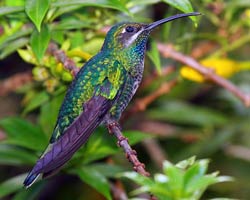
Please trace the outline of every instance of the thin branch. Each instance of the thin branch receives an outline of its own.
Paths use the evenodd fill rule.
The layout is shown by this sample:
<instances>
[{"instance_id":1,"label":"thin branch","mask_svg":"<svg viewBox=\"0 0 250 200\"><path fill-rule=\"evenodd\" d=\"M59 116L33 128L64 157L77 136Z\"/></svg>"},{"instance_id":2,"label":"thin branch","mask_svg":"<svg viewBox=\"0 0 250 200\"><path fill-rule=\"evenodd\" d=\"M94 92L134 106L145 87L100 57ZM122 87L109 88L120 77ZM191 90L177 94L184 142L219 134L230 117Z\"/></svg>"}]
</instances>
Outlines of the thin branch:
<instances>
[{"instance_id":1,"label":"thin branch","mask_svg":"<svg viewBox=\"0 0 250 200\"><path fill-rule=\"evenodd\" d=\"M28 72L24 72L16 74L0 82L0 96L5 96L11 92L13 92L24 85L31 82L32 80L32 75L30 71Z\"/></svg>"},{"instance_id":2,"label":"thin branch","mask_svg":"<svg viewBox=\"0 0 250 200\"><path fill-rule=\"evenodd\" d=\"M64 68L70 71L74 77L77 74L80 69L78 68L73 60L67 57L67 56L63 50L58 49L58 46L54 43L50 43L48 48L48 52L54 56L59 62L63 64Z\"/></svg>"},{"instance_id":3,"label":"thin branch","mask_svg":"<svg viewBox=\"0 0 250 200\"><path fill-rule=\"evenodd\" d=\"M140 89L146 88L153 82L158 79L160 78L158 77L163 77L167 76L175 71L176 71L176 67L169 65L168 66L162 67L161 72L162 73L157 72L157 70L154 70L152 74L149 75L151 76L145 77L145 78L141 84L140 87Z\"/></svg>"},{"instance_id":4,"label":"thin branch","mask_svg":"<svg viewBox=\"0 0 250 200\"><path fill-rule=\"evenodd\" d=\"M138 99L135 102L135 104L129 111L128 110L129 114L138 112L143 111L148 107L148 105L152 103L156 99L164 94L165 94L171 91L172 88L175 87L178 82L177 79L175 79L169 82L163 83L157 90L145 97Z\"/></svg>"},{"instance_id":5,"label":"thin branch","mask_svg":"<svg viewBox=\"0 0 250 200\"><path fill-rule=\"evenodd\" d=\"M116 123L111 123L107 125L107 127L110 133L114 135L117 138L118 142L117 142L120 147L122 147L125 153L128 160L132 163L133 167L134 170L140 174L144 176L150 176L150 173L145 170L145 165L138 160L136 151L132 149L128 142L128 139L124 137L122 133L118 124Z\"/></svg>"},{"instance_id":6,"label":"thin branch","mask_svg":"<svg viewBox=\"0 0 250 200\"><path fill-rule=\"evenodd\" d=\"M112 197L113 200L126 200L128 199L127 195L124 190L121 182L119 181L114 182L116 183L110 183L111 187Z\"/></svg>"},{"instance_id":7,"label":"thin branch","mask_svg":"<svg viewBox=\"0 0 250 200\"><path fill-rule=\"evenodd\" d=\"M250 161L250 148L245 147L237 145L227 145L224 149L224 150L228 155L233 156L237 158L244 159L242 160Z\"/></svg>"},{"instance_id":8,"label":"thin branch","mask_svg":"<svg viewBox=\"0 0 250 200\"><path fill-rule=\"evenodd\" d=\"M242 101L246 107L250 107L250 94L245 94L237 87L234 84L227 80L217 75L210 69L203 66L197 62L197 61L190 57L178 52L174 50L172 46L159 43L158 44L158 48L161 53L164 57L170 57L189 66L197 71L203 75L209 80L221 86L226 89L232 93Z\"/></svg>"},{"instance_id":9,"label":"thin branch","mask_svg":"<svg viewBox=\"0 0 250 200\"><path fill-rule=\"evenodd\" d=\"M159 169L162 169L162 164L164 160L167 160L167 155L163 150L157 140L153 138L148 139L143 141L142 142L148 153L148 154L152 160L156 165Z\"/></svg>"}]
</instances>

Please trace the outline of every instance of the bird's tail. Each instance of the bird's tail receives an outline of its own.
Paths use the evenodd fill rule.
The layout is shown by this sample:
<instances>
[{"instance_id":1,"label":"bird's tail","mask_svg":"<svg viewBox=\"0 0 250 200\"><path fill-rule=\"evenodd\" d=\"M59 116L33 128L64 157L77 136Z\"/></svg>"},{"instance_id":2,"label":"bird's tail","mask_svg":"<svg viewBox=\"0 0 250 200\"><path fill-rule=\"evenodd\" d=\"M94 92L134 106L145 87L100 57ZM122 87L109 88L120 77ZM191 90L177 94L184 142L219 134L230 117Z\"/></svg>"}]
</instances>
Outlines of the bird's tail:
<instances>
[{"instance_id":1,"label":"bird's tail","mask_svg":"<svg viewBox=\"0 0 250 200\"><path fill-rule=\"evenodd\" d=\"M31 171L26 178L23 183L23 185L27 188L31 186L37 179L38 177L39 179L40 174L34 173L32 172L34 171Z\"/></svg>"},{"instance_id":2,"label":"bird's tail","mask_svg":"<svg viewBox=\"0 0 250 200\"><path fill-rule=\"evenodd\" d=\"M66 130L62 136L55 142L49 146L45 152L36 163L32 170L28 175L25 180L23 184L27 188L33 184L39 176L42 173L42 179L52 175L62 167L84 143L88 140L89 136L93 133L94 129L102 122L104 117L111 107L114 100L110 100L104 97L100 96L93 96L88 102L84 104L84 110Z\"/></svg>"}]
</instances>

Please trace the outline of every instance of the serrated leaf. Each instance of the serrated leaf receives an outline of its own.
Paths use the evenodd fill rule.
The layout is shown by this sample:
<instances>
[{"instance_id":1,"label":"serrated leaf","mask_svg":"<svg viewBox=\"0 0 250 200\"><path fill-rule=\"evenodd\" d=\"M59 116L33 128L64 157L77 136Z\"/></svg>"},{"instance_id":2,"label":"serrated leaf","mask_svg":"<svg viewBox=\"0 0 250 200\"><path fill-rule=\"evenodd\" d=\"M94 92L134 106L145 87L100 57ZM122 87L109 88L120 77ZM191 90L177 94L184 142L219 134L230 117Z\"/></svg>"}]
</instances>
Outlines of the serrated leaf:
<instances>
[{"instance_id":1,"label":"serrated leaf","mask_svg":"<svg viewBox=\"0 0 250 200\"><path fill-rule=\"evenodd\" d=\"M7 195L17 191L22 188L23 188L23 182L24 178L28 175L26 174L23 174L16 176L1 183L0 184L0 198L1 198Z\"/></svg>"},{"instance_id":2,"label":"serrated leaf","mask_svg":"<svg viewBox=\"0 0 250 200\"><path fill-rule=\"evenodd\" d=\"M86 166L76 170L75 169L75 173L81 178L83 182L85 182L94 188L99 192L105 196L108 200L109 200L113 199L111 197L109 184L106 178L99 172L89 166Z\"/></svg>"},{"instance_id":3,"label":"serrated leaf","mask_svg":"<svg viewBox=\"0 0 250 200\"><path fill-rule=\"evenodd\" d=\"M27 0L25 6L25 11L26 13L29 17L36 27L38 31L39 33L41 29L41 25L43 20L45 16L47 11L48 11L50 3L50 0Z\"/></svg>"},{"instance_id":4,"label":"serrated leaf","mask_svg":"<svg viewBox=\"0 0 250 200\"><path fill-rule=\"evenodd\" d=\"M33 51L37 58L39 62L41 62L45 52L48 46L50 39L50 32L48 27L47 26L43 26L40 32L40 34L36 29L32 34L30 39L30 43Z\"/></svg>"},{"instance_id":5,"label":"serrated leaf","mask_svg":"<svg viewBox=\"0 0 250 200\"><path fill-rule=\"evenodd\" d=\"M1 120L0 121L0 127L1 127L5 130L7 137L4 142L10 144L12 144L31 149L39 151L42 151L47 144L47 138L40 128L23 119L15 117L9 117Z\"/></svg>"}]
</instances>

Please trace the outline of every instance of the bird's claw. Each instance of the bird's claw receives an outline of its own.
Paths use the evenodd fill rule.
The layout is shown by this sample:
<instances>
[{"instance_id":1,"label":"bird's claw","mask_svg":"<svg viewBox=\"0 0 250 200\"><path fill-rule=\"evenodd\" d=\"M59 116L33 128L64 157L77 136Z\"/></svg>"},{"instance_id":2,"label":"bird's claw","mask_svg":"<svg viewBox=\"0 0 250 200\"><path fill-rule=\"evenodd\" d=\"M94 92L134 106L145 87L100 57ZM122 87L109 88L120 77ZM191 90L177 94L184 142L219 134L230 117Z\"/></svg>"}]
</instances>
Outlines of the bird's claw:
<instances>
[{"instance_id":1,"label":"bird's claw","mask_svg":"<svg viewBox=\"0 0 250 200\"><path fill-rule=\"evenodd\" d=\"M122 136L121 135L118 139L117 144L120 148L121 146L121 142L126 141L127 141L128 144L128 139L126 137Z\"/></svg>"},{"instance_id":2,"label":"bird's claw","mask_svg":"<svg viewBox=\"0 0 250 200\"><path fill-rule=\"evenodd\" d=\"M119 123L114 121L114 122L109 123L107 126L109 134L113 134L113 130L112 132L113 127L117 127L120 131L121 129L121 128L119 124Z\"/></svg>"}]
</instances>

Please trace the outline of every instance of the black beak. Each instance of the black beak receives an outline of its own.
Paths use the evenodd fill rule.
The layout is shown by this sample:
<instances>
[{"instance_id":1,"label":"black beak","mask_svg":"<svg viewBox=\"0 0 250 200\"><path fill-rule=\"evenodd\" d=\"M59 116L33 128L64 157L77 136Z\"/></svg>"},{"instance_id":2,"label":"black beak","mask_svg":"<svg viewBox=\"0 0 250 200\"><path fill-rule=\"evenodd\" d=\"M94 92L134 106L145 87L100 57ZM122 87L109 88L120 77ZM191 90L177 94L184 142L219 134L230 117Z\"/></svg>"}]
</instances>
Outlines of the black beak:
<instances>
[{"instance_id":1,"label":"black beak","mask_svg":"<svg viewBox=\"0 0 250 200\"><path fill-rule=\"evenodd\" d=\"M201 15L201 13L197 12L193 12L191 13L179 14L165 18L160 20L147 25L146 24L145 30L148 30L149 31L159 26L160 25L165 23L176 19L190 16L194 16Z\"/></svg>"}]
</instances>

